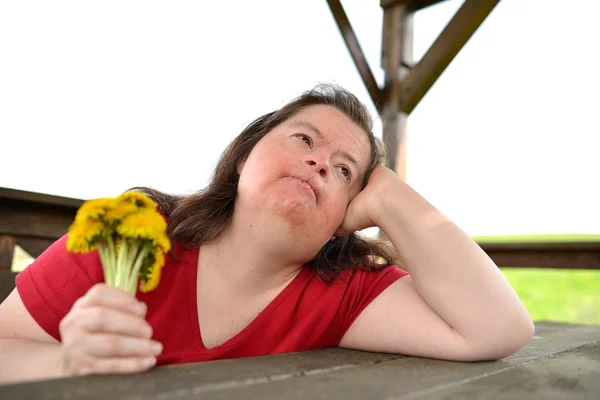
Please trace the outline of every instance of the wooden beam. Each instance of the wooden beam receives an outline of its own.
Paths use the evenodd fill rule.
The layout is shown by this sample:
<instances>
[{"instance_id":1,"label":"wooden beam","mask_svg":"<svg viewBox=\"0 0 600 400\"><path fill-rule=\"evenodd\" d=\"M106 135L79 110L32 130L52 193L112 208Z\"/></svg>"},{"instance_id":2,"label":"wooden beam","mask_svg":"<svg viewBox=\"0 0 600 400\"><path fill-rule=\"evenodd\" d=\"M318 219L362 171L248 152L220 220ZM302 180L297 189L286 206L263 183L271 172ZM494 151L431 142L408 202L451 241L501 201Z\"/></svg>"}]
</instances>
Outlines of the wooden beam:
<instances>
[{"instance_id":1,"label":"wooden beam","mask_svg":"<svg viewBox=\"0 0 600 400\"><path fill-rule=\"evenodd\" d=\"M441 2L448 1L446 0L381 0L380 3L381 7L385 8L393 5L397 3L401 3L406 4L409 11L416 11L436 4Z\"/></svg>"},{"instance_id":2,"label":"wooden beam","mask_svg":"<svg viewBox=\"0 0 600 400\"><path fill-rule=\"evenodd\" d=\"M21 202L25 202L55 206L77 208L82 205L84 200L46 194L35 192L26 191L8 188L0 187L0 203L10 200Z\"/></svg>"},{"instance_id":3,"label":"wooden beam","mask_svg":"<svg viewBox=\"0 0 600 400\"><path fill-rule=\"evenodd\" d=\"M326 0L329 6L337 25L359 73L377 110L381 110L381 91L368 64L357 38L340 1L338 0Z\"/></svg>"},{"instance_id":4,"label":"wooden beam","mask_svg":"<svg viewBox=\"0 0 600 400\"><path fill-rule=\"evenodd\" d=\"M67 232L68 226L72 223L76 213L83 200L47 195L39 193L23 191L12 189L0 188L0 235L7 235L16 237L56 240ZM33 245L34 249L38 247Z\"/></svg>"},{"instance_id":5,"label":"wooden beam","mask_svg":"<svg viewBox=\"0 0 600 400\"><path fill-rule=\"evenodd\" d=\"M431 87L493 9L500 0L465 0L464 3L416 66L411 70L403 82L398 101L400 111L409 115Z\"/></svg>"},{"instance_id":6,"label":"wooden beam","mask_svg":"<svg viewBox=\"0 0 600 400\"><path fill-rule=\"evenodd\" d=\"M555 268L568 269L600 269L600 243L588 242L583 242L579 243L495 243L480 244L480 246L499 267Z\"/></svg>"},{"instance_id":7,"label":"wooden beam","mask_svg":"<svg viewBox=\"0 0 600 400\"><path fill-rule=\"evenodd\" d=\"M51 244L67 232L69 226L73 221L76 213L83 200L4 188L0 188L0 269L10 269L12 262L14 245L17 244L34 257L38 256Z\"/></svg>"},{"instance_id":8,"label":"wooden beam","mask_svg":"<svg viewBox=\"0 0 600 400\"><path fill-rule=\"evenodd\" d=\"M12 263L15 244L19 245L33 257L37 257L53 243L68 231L68 227L72 223L76 213L83 200L0 187L0 270L10 270Z\"/></svg>"},{"instance_id":9,"label":"wooden beam","mask_svg":"<svg viewBox=\"0 0 600 400\"><path fill-rule=\"evenodd\" d=\"M6 235L0 235L0 270L10 270L12 263L13 256L15 243L16 243L14 237Z\"/></svg>"},{"instance_id":10,"label":"wooden beam","mask_svg":"<svg viewBox=\"0 0 600 400\"><path fill-rule=\"evenodd\" d=\"M73 221L76 213L76 209L71 209L55 206L41 206L34 203L24 206L25 203L20 203L0 202L0 234L21 237L48 239L58 239L67 232L69 226Z\"/></svg>"},{"instance_id":11,"label":"wooden beam","mask_svg":"<svg viewBox=\"0 0 600 400\"><path fill-rule=\"evenodd\" d=\"M383 15L382 46L382 67L385 74L382 111L381 115L383 127L383 141L388 152L388 159L387 166L396 172L402 179L406 180L406 139L407 115L399 110L399 96L401 89L401 80L408 70L405 66L410 64L412 60L413 26L412 13L408 11L406 4L397 3L384 8Z\"/></svg>"}]
</instances>

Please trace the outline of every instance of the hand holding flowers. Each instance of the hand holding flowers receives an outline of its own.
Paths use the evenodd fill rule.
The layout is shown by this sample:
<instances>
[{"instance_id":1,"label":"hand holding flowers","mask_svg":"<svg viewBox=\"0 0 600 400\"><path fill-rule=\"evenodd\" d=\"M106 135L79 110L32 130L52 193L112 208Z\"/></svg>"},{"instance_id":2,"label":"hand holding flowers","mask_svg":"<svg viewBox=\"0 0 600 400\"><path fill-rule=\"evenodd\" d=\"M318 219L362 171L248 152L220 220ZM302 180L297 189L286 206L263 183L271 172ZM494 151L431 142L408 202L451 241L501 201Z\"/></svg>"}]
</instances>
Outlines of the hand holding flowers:
<instances>
[{"instance_id":1,"label":"hand holding flowers","mask_svg":"<svg viewBox=\"0 0 600 400\"><path fill-rule=\"evenodd\" d=\"M157 210L157 204L145 195L138 192L127 192L116 198L102 198L85 202L78 211L74 223L70 226L67 248L70 252L85 253L97 250L101 260L106 284L135 294L139 278L141 280L140 291L147 292L155 289L160 279L161 268L164 264L164 254L170 250L170 244L166 231L166 222Z\"/></svg>"},{"instance_id":2,"label":"hand holding flowers","mask_svg":"<svg viewBox=\"0 0 600 400\"><path fill-rule=\"evenodd\" d=\"M67 241L68 252L87 253L97 250L103 268L105 283L96 284L82 297L75 304L59 325L61 339L60 374L66 375L129 373L141 372L150 368L156 363L156 356L162 352L162 345L152 339L152 328L145 319L147 306L134 297L139 283L140 292L149 292L157 287L165 260L164 253L170 251L170 244L166 231L166 222L157 210L157 204L142 193L128 192L118 197L97 199L86 202L79 208L74 223L70 226Z\"/></svg>"}]
</instances>

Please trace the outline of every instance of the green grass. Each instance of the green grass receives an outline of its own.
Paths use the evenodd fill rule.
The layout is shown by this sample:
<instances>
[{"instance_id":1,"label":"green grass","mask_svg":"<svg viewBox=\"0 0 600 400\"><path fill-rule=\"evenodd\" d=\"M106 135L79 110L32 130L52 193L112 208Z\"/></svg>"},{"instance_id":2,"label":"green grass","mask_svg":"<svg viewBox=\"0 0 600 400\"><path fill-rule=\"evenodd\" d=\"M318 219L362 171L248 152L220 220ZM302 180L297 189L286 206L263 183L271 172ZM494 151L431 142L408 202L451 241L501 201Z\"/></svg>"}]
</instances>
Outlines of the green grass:
<instances>
[{"instance_id":1,"label":"green grass","mask_svg":"<svg viewBox=\"0 0 600 400\"><path fill-rule=\"evenodd\" d=\"M600 324L600 270L568 270L525 268L500 268L525 305L534 321L549 321L591 324Z\"/></svg>"},{"instance_id":2,"label":"green grass","mask_svg":"<svg viewBox=\"0 0 600 400\"><path fill-rule=\"evenodd\" d=\"M600 270L570 270L531 268L500 268L521 299L535 321L550 321L589 324L600 324ZM501 236L477 236L472 238L479 243L546 242L600 242L600 235L586 234L571 234L565 235L558 234L554 235L523 235Z\"/></svg>"}]
</instances>

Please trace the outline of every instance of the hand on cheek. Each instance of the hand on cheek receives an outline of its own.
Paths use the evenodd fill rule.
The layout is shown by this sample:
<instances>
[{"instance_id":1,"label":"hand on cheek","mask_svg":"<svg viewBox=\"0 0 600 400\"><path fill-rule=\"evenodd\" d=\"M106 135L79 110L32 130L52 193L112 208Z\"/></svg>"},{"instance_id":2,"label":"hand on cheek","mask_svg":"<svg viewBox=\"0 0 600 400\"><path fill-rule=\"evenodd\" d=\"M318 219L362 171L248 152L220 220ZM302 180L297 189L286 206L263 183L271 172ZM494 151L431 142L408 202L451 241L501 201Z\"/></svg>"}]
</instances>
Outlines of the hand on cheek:
<instances>
[{"instance_id":1,"label":"hand on cheek","mask_svg":"<svg viewBox=\"0 0 600 400\"><path fill-rule=\"evenodd\" d=\"M340 236L378 225L377 222L385 213L382 209L381 204L381 196L386 190L390 190L394 183L398 183L400 179L393 171L379 163L374 169L365 188L349 203L343 222L334 235Z\"/></svg>"}]
</instances>

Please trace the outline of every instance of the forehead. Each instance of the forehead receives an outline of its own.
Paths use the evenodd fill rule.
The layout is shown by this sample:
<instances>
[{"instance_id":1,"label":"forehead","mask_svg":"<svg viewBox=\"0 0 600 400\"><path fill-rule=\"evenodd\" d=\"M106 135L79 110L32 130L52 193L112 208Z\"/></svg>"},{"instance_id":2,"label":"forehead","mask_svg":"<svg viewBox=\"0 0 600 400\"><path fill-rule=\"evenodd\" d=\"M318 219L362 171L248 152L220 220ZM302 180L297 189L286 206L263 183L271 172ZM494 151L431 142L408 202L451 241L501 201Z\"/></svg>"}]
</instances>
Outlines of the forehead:
<instances>
[{"instance_id":1,"label":"forehead","mask_svg":"<svg viewBox=\"0 0 600 400\"><path fill-rule=\"evenodd\" d=\"M364 165L368 164L370 160L370 143L367 132L366 132L343 113L334 107L325 105L317 105L304 108L286 121L284 125L291 129L298 128L310 131L314 134L326 144L333 144L339 146L341 150L351 153L360 162Z\"/></svg>"}]
</instances>

